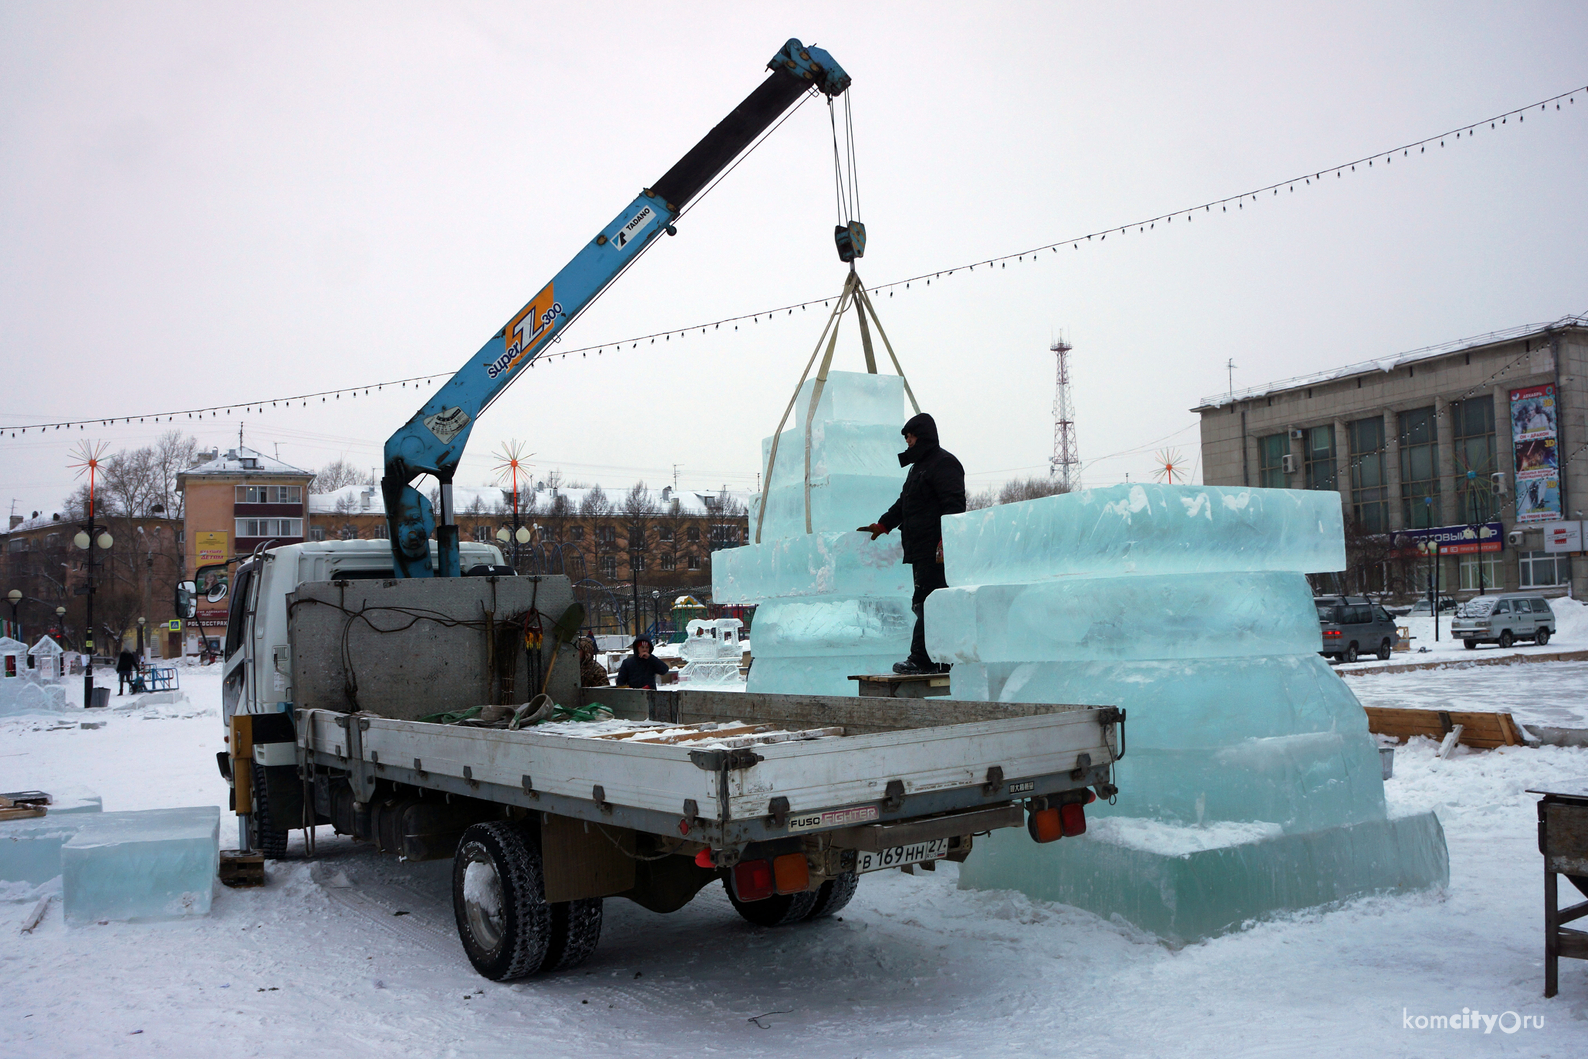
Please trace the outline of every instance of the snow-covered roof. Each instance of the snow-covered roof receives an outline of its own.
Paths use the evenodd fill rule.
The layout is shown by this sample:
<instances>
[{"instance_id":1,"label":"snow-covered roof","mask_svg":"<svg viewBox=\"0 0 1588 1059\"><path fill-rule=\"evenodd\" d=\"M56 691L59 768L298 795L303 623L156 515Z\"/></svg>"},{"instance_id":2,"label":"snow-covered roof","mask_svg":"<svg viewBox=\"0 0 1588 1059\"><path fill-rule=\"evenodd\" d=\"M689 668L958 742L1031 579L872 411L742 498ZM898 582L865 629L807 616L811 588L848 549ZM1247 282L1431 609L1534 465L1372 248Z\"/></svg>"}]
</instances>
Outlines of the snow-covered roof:
<instances>
[{"instance_id":1,"label":"snow-covered roof","mask_svg":"<svg viewBox=\"0 0 1588 1059\"><path fill-rule=\"evenodd\" d=\"M1219 395L1204 397L1194 411L1203 411L1296 388L1378 372L1388 372L1405 365L1433 358L1567 327L1588 327L1588 316L1566 316L1552 322L1527 324L1478 336L1460 339L1271 383Z\"/></svg>"},{"instance_id":2,"label":"snow-covered roof","mask_svg":"<svg viewBox=\"0 0 1588 1059\"><path fill-rule=\"evenodd\" d=\"M246 447L239 446L209 459L182 472L182 476L203 475L288 475L312 477L314 472L307 471Z\"/></svg>"}]
</instances>

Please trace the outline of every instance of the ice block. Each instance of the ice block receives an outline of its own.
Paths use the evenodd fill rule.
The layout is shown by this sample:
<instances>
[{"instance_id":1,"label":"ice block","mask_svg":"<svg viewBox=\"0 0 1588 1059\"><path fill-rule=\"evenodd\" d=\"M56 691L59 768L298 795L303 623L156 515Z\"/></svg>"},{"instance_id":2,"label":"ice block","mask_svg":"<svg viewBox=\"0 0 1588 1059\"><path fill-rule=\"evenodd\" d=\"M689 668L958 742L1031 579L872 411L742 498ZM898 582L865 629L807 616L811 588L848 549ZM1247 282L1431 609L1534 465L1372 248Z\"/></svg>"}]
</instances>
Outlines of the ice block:
<instances>
[{"instance_id":1,"label":"ice block","mask_svg":"<svg viewBox=\"0 0 1588 1059\"><path fill-rule=\"evenodd\" d=\"M79 925L109 919L119 920L179 917L209 913L212 888L218 869L219 807L203 806L98 814L87 819L72 838L61 847L64 915L68 924Z\"/></svg>"},{"instance_id":2,"label":"ice block","mask_svg":"<svg viewBox=\"0 0 1588 1059\"><path fill-rule=\"evenodd\" d=\"M897 532L871 540L868 534L851 529L785 537L755 545L715 551L712 557L713 599L718 602L755 603L779 597L813 597L842 595L846 597L909 597L913 589L911 569L902 562L902 547Z\"/></svg>"},{"instance_id":3,"label":"ice block","mask_svg":"<svg viewBox=\"0 0 1588 1059\"><path fill-rule=\"evenodd\" d=\"M823 597L819 600L775 599L759 605L755 618L755 657L758 663L769 658L863 654L888 655L898 653L895 661L907 654L914 621L908 598L861 598Z\"/></svg>"},{"instance_id":4,"label":"ice block","mask_svg":"<svg viewBox=\"0 0 1588 1059\"><path fill-rule=\"evenodd\" d=\"M1000 662L1030 659L1073 661L1109 659L1206 658L1317 654L1322 644L1310 588L1302 574L1276 572L1146 575L1108 578L1077 576L1035 583L969 586L937 590L926 601L928 654L938 662Z\"/></svg>"},{"instance_id":5,"label":"ice block","mask_svg":"<svg viewBox=\"0 0 1588 1059\"><path fill-rule=\"evenodd\" d=\"M1023 583L1076 575L1098 575L1284 571L1304 574L1345 569L1342 506L1337 492L1131 484L1007 504L942 518L946 573L950 585Z\"/></svg>"},{"instance_id":6,"label":"ice block","mask_svg":"<svg viewBox=\"0 0 1588 1059\"><path fill-rule=\"evenodd\" d=\"M87 814L101 812L101 803L99 794L82 787L58 787L49 792L53 798L45 816L0 822L0 882L23 882L37 885L61 875L60 849L77 831Z\"/></svg>"}]
</instances>

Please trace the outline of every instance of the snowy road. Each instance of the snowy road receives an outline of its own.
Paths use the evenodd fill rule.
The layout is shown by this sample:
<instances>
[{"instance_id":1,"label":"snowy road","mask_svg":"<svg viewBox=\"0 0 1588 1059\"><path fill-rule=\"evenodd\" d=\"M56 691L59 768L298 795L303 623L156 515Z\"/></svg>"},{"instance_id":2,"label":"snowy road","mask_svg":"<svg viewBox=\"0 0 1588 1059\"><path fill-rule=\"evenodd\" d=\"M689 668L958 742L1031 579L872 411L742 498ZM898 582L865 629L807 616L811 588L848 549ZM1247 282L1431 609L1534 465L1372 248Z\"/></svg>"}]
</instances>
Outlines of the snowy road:
<instances>
[{"instance_id":1,"label":"snowy road","mask_svg":"<svg viewBox=\"0 0 1588 1059\"><path fill-rule=\"evenodd\" d=\"M1259 923L1242 932L1173 952L1124 925L1010 893L958 892L953 867L913 877L887 871L868 876L842 918L775 931L744 924L715 886L670 917L609 900L603 941L589 964L563 976L500 986L475 976L451 935L447 864L403 865L322 831L320 877L351 886L322 887L303 860L276 862L262 891L217 890L211 916L186 922L65 928L57 903L34 936L15 932L30 903L0 903L0 956L9 1000L0 1016L0 1056L55 1057L118 1054L420 1056L707 1054L1186 1056L1578 1055L1588 1026L1588 964L1563 961L1560 997L1542 1000L1541 875L1529 785L1588 774L1588 751L1552 747L1469 753L1439 762L1425 741L1400 750L1388 792L1395 811L1437 810L1446 829L1452 862L1448 892L1372 898ZM221 745L212 671L183 675L198 710L126 711L95 732L16 720L0 723L0 774L7 789L84 782L103 793L107 810L226 802L213 757ZM1510 668L1377 676L1350 682L1356 691L1402 683L1404 695L1468 697L1461 682ZM1403 1020L1462 1012L1544 1017L1544 1028L1443 1030L1404 1028ZM1543 677L1538 708L1567 709L1566 697L1581 697L1581 668Z\"/></svg>"}]
</instances>

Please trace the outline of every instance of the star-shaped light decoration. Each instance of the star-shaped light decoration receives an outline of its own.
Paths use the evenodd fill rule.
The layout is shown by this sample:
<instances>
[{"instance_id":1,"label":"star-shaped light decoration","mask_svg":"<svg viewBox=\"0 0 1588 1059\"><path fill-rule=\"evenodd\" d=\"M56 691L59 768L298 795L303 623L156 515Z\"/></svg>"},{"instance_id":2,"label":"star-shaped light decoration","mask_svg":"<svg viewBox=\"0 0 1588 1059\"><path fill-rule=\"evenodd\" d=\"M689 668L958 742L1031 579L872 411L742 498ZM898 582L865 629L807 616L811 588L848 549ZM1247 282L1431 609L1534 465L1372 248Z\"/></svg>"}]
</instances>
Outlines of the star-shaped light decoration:
<instances>
[{"instance_id":1,"label":"star-shaped light decoration","mask_svg":"<svg viewBox=\"0 0 1588 1059\"><path fill-rule=\"evenodd\" d=\"M1169 484L1175 484L1176 474L1183 480L1187 477L1188 473L1184 465L1184 459L1179 450L1175 449L1162 449L1155 454L1156 468L1154 475L1158 481L1165 481Z\"/></svg>"},{"instance_id":2,"label":"star-shaped light decoration","mask_svg":"<svg viewBox=\"0 0 1588 1059\"><path fill-rule=\"evenodd\" d=\"M80 478L86 473L88 477L89 489L89 499L88 518L93 519L96 474L103 461L109 446L102 442L92 442L83 438L71 452L72 461L68 463L68 467L75 470L75 477Z\"/></svg>"}]
</instances>

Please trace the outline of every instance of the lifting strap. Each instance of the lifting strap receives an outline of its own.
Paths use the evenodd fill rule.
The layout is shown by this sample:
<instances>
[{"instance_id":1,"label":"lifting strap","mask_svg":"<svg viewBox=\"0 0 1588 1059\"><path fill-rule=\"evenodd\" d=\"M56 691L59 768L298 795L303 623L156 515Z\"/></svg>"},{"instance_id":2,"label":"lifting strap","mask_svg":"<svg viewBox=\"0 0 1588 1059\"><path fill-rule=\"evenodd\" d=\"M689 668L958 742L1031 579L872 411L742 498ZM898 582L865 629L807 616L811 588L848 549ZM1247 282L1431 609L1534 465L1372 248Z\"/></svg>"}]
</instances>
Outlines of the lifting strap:
<instances>
[{"instance_id":1,"label":"lifting strap","mask_svg":"<svg viewBox=\"0 0 1588 1059\"><path fill-rule=\"evenodd\" d=\"M921 410L867 292L852 266L842 292L822 331L772 438L756 522L754 542L759 544L781 435L797 401L799 393L819 355L821 359L805 416L804 445L804 487L805 533L812 533L811 496L811 426L824 390L836 346L840 321L845 311L853 304L859 325L866 368L869 374L879 374L867 318L874 324L915 413Z\"/></svg>"}]
</instances>

